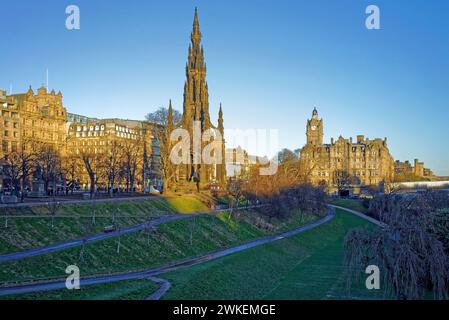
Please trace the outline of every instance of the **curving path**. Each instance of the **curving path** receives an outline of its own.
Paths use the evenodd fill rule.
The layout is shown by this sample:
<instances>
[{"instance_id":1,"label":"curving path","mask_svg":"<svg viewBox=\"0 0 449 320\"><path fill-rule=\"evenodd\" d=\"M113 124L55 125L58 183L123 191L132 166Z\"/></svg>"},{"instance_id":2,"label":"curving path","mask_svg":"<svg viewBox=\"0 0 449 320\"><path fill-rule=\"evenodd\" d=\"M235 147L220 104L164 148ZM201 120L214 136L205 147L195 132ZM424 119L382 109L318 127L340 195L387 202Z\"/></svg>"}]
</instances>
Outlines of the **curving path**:
<instances>
[{"instance_id":1,"label":"curving path","mask_svg":"<svg viewBox=\"0 0 449 320\"><path fill-rule=\"evenodd\" d=\"M375 219L355 210L350 209L345 207L340 206L331 204L327 204L328 206L336 209L340 209L350 213L357 216L374 224L381 227L385 227L385 224Z\"/></svg>"},{"instance_id":2,"label":"curving path","mask_svg":"<svg viewBox=\"0 0 449 320\"><path fill-rule=\"evenodd\" d=\"M159 267L136 272L125 273L105 276L94 277L81 279L80 284L82 286L136 279L144 279L153 278L157 282L162 284L158 290L147 299L159 299L169 289L170 283L162 279L153 276L209 261L238 252L269 243L293 236L315 228L332 220L335 216L335 209L331 207L325 217L312 223L275 235L269 236L233 247L209 253L201 256L185 259ZM65 288L65 281L54 281L10 287L0 288L0 296L27 293Z\"/></svg>"},{"instance_id":3,"label":"curving path","mask_svg":"<svg viewBox=\"0 0 449 320\"><path fill-rule=\"evenodd\" d=\"M122 228L110 233L103 233L94 235L81 239L74 240L41 248L34 249L18 252L0 255L0 263L3 262L18 260L30 257L49 253L98 241L116 237L121 235L146 229L147 228L173 221L188 218L194 216L216 214L230 209L220 209L208 212L199 212L188 214L159 215L157 220L151 221L136 225ZM241 210L254 208L260 206L249 206L245 207L235 208L232 210Z\"/></svg>"},{"instance_id":4,"label":"curving path","mask_svg":"<svg viewBox=\"0 0 449 320\"><path fill-rule=\"evenodd\" d=\"M155 277L149 277L148 279L156 283L160 284L160 285L159 289L149 296L146 300L160 300L165 293L170 289L171 285L171 283L167 280Z\"/></svg>"}]
</instances>

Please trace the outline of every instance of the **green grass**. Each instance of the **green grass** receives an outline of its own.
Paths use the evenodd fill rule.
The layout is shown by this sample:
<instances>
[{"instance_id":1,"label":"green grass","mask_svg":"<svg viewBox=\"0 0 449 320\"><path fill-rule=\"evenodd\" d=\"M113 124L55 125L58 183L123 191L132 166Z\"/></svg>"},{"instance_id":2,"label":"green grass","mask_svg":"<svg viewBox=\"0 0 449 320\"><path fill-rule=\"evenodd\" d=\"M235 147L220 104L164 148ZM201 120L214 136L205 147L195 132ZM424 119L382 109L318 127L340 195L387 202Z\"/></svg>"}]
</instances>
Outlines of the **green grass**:
<instances>
[{"instance_id":1,"label":"green grass","mask_svg":"<svg viewBox=\"0 0 449 320\"><path fill-rule=\"evenodd\" d=\"M166 198L167 202L171 208L172 208L177 212L183 213L202 212L209 211L209 210L208 206L197 197L191 196L185 196L181 197L174 197Z\"/></svg>"},{"instance_id":2,"label":"green grass","mask_svg":"<svg viewBox=\"0 0 449 320\"><path fill-rule=\"evenodd\" d=\"M102 274L149 268L178 260L203 254L215 250L232 246L298 225L309 222L314 218L300 220L300 216L296 213L288 220L279 221L274 219L269 223L265 217L254 211L236 212L231 220L228 213L224 212L217 215L200 216L175 221L160 225L154 230L150 232L146 230L127 234L121 237L120 255L116 253L118 238L109 239L86 245L84 252L84 260L80 260L81 247L72 248L44 255L27 258L19 261L0 263L0 283L14 283L52 278L66 278L65 270L68 265L76 264L80 267L81 275Z\"/></svg>"},{"instance_id":3,"label":"green grass","mask_svg":"<svg viewBox=\"0 0 449 320\"><path fill-rule=\"evenodd\" d=\"M343 207L357 211L367 214L368 212L368 208L366 208L363 204L363 200L351 199L329 199L328 201L329 203Z\"/></svg>"},{"instance_id":4,"label":"green grass","mask_svg":"<svg viewBox=\"0 0 449 320\"><path fill-rule=\"evenodd\" d=\"M104 227L113 224L121 227L134 225L149 221L144 215L161 214L201 212L210 210L201 200L193 196L172 198L155 198L143 200L108 202L100 202L92 204L76 204L63 205L56 213L65 217L56 217L54 226L52 230L50 213L47 207L43 206L6 209L8 216L8 227L6 228L6 218L4 214L0 215L0 254L14 252L36 248L80 238L90 235L101 233ZM114 213L120 217L113 220ZM96 217L93 225L93 217L94 211ZM19 217L25 215L30 217Z\"/></svg>"},{"instance_id":5,"label":"green grass","mask_svg":"<svg viewBox=\"0 0 449 320\"><path fill-rule=\"evenodd\" d=\"M165 295L164 299L316 299L339 299L348 298L343 281L343 270L342 266L344 237L351 228L362 226L374 227L364 220L337 209L337 215L333 220L317 228L296 236L259 247L254 248L199 265L169 273L159 276L172 282L172 287ZM349 297L354 298L378 298L380 293L375 293L364 288L364 277L363 282L359 283Z\"/></svg>"},{"instance_id":6,"label":"green grass","mask_svg":"<svg viewBox=\"0 0 449 320\"><path fill-rule=\"evenodd\" d=\"M24 294L6 297L0 297L0 299L11 300L144 300L155 291L156 291L159 285L148 279L140 279L138 280L132 280L88 286L83 286L78 290L59 289L45 292Z\"/></svg>"}]
</instances>

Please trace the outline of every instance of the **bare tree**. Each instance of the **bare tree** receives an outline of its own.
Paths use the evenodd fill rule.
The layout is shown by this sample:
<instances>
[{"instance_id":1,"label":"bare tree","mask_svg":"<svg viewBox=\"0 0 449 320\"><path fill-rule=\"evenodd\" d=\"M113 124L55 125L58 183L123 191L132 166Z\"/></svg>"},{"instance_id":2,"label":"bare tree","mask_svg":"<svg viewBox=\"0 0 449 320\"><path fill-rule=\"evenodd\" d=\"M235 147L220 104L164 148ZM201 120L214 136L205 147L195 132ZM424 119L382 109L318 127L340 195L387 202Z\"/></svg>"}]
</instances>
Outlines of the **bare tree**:
<instances>
[{"instance_id":1,"label":"bare tree","mask_svg":"<svg viewBox=\"0 0 449 320\"><path fill-rule=\"evenodd\" d=\"M47 208L49 209L51 217L51 229L55 228L54 227L54 226L56 215L58 211L61 206L61 203L57 201L55 197L54 196L52 201L47 203Z\"/></svg>"},{"instance_id":2,"label":"bare tree","mask_svg":"<svg viewBox=\"0 0 449 320\"><path fill-rule=\"evenodd\" d=\"M298 159L298 157L296 153L288 149L285 148L278 152L277 157L279 164L281 164L292 161L297 161Z\"/></svg>"},{"instance_id":3,"label":"bare tree","mask_svg":"<svg viewBox=\"0 0 449 320\"><path fill-rule=\"evenodd\" d=\"M57 189L57 179L61 177L62 171L62 164L60 155L58 151L51 145L43 144L37 154L35 162L37 166L41 169L42 179L44 183L44 187L47 193L49 192L49 188L50 182L53 182L53 193L55 196Z\"/></svg>"},{"instance_id":4,"label":"bare tree","mask_svg":"<svg viewBox=\"0 0 449 320\"><path fill-rule=\"evenodd\" d=\"M78 175L77 177L79 167L82 165L79 157L73 156L72 155L64 157L62 164L62 173L66 180L66 190L67 194L69 191L69 189L72 194L75 189L77 182Z\"/></svg>"},{"instance_id":5,"label":"bare tree","mask_svg":"<svg viewBox=\"0 0 449 320\"><path fill-rule=\"evenodd\" d=\"M102 154L96 153L97 152L92 152L88 149L84 149L80 154L80 158L83 163L89 177L90 185L89 189L90 191L90 198L93 199L95 195L97 182L99 177L98 173L100 172L102 164Z\"/></svg>"},{"instance_id":6,"label":"bare tree","mask_svg":"<svg viewBox=\"0 0 449 320\"><path fill-rule=\"evenodd\" d=\"M101 174L107 182L107 187L110 197L113 197L113 191L120 174L121 166L123 159L123 144L116 140L110 142L110 147L107 153L103 155L104 162L102 161L99 167Z\"/></svg>"},{"instance_id":7,"label":"bare tree","mask_svg":"<svg viewBox=\"0 0 449 320\"><path fill-rule=\"evenodd\" d=\"M160 126L165 126L167 123L168 116L169 112L169 108L161 107L154 112L153 112L146 115L146 120L152 123L156 124ZM173 121L175 124L180 122L182 117L181 113L173 108Z\"/></svg>"},{"instance_id":8,"label":"bare tree","mask_svg":"<svg viewBox=\"0 0 449 320\"><path fill-rule=\"evenodd\" d=\"M376 200L376 208L379 220L385 224L385 228L379 228L373 231L365 229L356 229L349 232L345 240L345 254L346 278L349 290L354 280L358 280L361 271L371 264L377 265L382 272L385 293L394 296L398 299L421 299L425 293L431 291L436 299L443 299L448 297L449 287L449 262L447 251L440 237L449 230L445 229L441 234L439 216L444 208L438 207L432 195L384 196L382 200ZM448 205L447 194L445 194L445 202L440 202L441 207Z\"/></svg>"},{"instance_id":9,"label":"bare tree","mask_svg":"<svg viewBox=\"0 0 449 320\"><path fill-rule=\"evenodd\" d=\"M153 127L153 134L158 142L160 150L160 165L162 173L162 177L164 182L164 190L170 189L171 182L175 177L175 171L173 165L170 160L170 156L172 148L172 145L170 140L170 136L175 126L181 119L181 114L177 111L173 109L170 100L169 108L160 108L156 111L147 115L145 119L155 124Z\"/></svg>"},{"instance_id":10,"label":"bare tree","mask_svg":"<svg viewBox=\"0 0 449 320\"><path fill-rule=\"evenodd\" d=\"M144 160L143 157L143 143L141 139L135 140L129 140L125 141L121 144L122 160L122 171L125 178L126 184L126 191L128 192L132 191L135 186L138 168L143 165Z\"/></svg>"},{"instance_id":11,"label":"bare tree","mask_svg":"<svg viewBox=\"0 0 449 320\"><path fill-rule=\"evenodd\" d=\"M233 212L234 208L238 208L240 204L240 200L243 194L243 181L239 179L237 179L230 181L227 185L227 190L231 198L229 202L229 219L233 218L232 217Z\"/></svg>"},{"instance_id":12,"label":"bare tree","mask_svg":"<svg viewBox=\"0 0 449 320\"><path fill-rule=\"evenodd\" d=\"M20 163L21 161L19 156L15 153L11 153L10 155L5 156L4 161L5 162L4 166L4 170L3 174L7 177L8 177L11 183L11 187L16 188L18 188L20 183Z\"/></svg>"},{"instance_id":13,"label":"bare tree","mask_svg":"<svg viewBox=\"0 0 449 320\"><path fill-rule=\"evenodd\" d=\"M23 202L25 194L24 191L29 182L29 180L34 168L34 164L36 157L36 143L25 138L24 138L17 148L16 148L8 155L3 158L5 163L4 168L4 174L11 180L12 186L16 189L20 188L21 192L21 202Z\"/></svg>"}]
</instances>

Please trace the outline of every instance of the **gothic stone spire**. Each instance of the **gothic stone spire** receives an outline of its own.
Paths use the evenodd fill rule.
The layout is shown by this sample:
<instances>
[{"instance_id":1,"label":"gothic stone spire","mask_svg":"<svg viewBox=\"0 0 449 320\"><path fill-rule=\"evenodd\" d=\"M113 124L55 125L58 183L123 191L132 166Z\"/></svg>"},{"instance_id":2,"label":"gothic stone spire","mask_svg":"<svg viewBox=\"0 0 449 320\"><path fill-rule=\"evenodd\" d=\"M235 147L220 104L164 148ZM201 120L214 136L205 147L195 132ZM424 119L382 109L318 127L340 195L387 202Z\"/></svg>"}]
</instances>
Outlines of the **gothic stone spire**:
<instances>
[{"instance_id":1,"label":"gothic stone spire","mask_svg":"<svg viewBox=\"0 0 449 320\"><path fill-rule=\"evenodd\" d=\"M201 45L201 33L199 27L198 11L195 8L195 13L193 25L193 30L191 34L191 44L188 51L188 61L186 67L186 82L184 90L183 123L186 128L191 127L192 120L202 121L204 129L207 129L211 127L209 112L208 89L206 81L206 69L204 61L204 51Z\"/></svg>"}]
</instances>

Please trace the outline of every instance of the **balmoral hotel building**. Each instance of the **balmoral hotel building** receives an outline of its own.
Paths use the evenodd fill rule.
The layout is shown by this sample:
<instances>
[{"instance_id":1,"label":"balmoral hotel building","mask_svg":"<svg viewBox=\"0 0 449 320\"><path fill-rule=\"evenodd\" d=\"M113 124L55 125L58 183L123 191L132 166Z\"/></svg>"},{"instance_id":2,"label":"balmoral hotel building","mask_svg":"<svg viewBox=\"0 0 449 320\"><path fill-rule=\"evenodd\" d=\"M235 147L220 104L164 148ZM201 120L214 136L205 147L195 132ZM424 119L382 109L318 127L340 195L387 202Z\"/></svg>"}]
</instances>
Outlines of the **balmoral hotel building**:
<instances>
[{"instance_id":1,"label":"balmoral hotel building","mask_svg":"<svg viewBox=\"0 0 449 320\"><path fill-rule=\"evenodd\" d=\"M311 119L307 121L306 131L307 139L307 143L302 149L300 155L300 162L303 169L313 184L325 183L331 193L336 192L343 183L356 192L360 187L373 185L376 186L383 182L393 182L394 174L394 162L393 158L390 154L387 144L387 139L378 139L371 140L361 135L357 136L357 140L345 139L340 136L336 141L332 138L330 144L323 144L323 133L324 129L323 120L319 119L317 110L314 108Z\"/></svg>"},{"instance_id":2,"label":"balmoral hotel building","mask_svg":"<svg viewBox=\"0 0 449 320\"><path fill-rule=\"evenodd\" d=\"M1 169L5 164L4 158L18 150L23 146L31 152L33 147L40 145L49 145L59 152L63 159L73 157L83 151L100 152L107 152L113 141L127 142L141 145L136 150L141 150L139 154L139 167L136 174L135 188L141 187L149 179L158 177L158 159L159 153L157 143L151 133L152 124L144 121L138 121L115 119L94 119L67 113L66 109L63 105L61 92L55 93L53 89L50 93L45 87L39 88L36 94L30 87L27 93L7 95L5 90L0 90L0 191L7 186L8 181ZM83 164L79 162L76 175L78 176L80 186L87 185L86 173ZM105 184L99 177L98 184Z\"/></svg>"}]
</instances>

